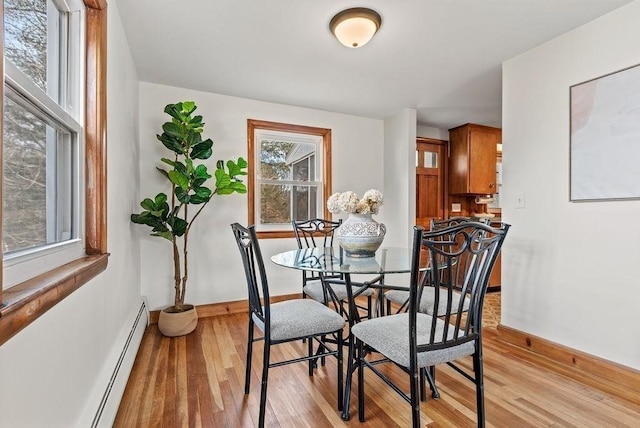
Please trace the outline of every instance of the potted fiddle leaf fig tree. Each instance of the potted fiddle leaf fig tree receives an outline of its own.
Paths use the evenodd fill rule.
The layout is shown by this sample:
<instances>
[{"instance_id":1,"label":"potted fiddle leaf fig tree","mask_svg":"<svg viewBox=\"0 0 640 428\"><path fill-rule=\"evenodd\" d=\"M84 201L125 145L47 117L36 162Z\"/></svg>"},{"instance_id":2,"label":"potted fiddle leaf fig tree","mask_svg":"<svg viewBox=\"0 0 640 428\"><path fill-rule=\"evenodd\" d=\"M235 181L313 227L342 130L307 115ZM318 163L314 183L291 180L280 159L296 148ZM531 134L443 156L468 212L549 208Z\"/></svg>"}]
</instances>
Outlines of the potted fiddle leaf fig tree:
<instances>
[{"instance_id":1,"label":"potted fiddle leaf fig tree","mask_svg":"<svg viewBox=\"0 0 640 428\"><path fill-rule=\"evenodd\" d=\"M142 212L131 214L131 222L146 225L151 228L151 235L170 242L172 246L174 303L161 311L158 323L159 330L166 336L178 336L188 334L197 327L197 314L193 305L185 304L188 276L188 247L190 231L195 221L215 195L228 195L234 193L246 193L246 186L240 178L246 174L247 162L241 156L235 161L217 161L213 178L205 164L198 162L208 159L212 156L213 141L209 138L202 140L203 124L202 116L193 114L197 107L191 100L167 105L163 111L172 118L162 126L162 134L157 135L157 139L170 151L170 156L159 159L167 166L156 168L166 180L171 189L169 197L166 193L160 192L153 198L146 198L141 202ZM209 182L211 178L216 179L212 186Z\"/></svg>"}]
</instances>

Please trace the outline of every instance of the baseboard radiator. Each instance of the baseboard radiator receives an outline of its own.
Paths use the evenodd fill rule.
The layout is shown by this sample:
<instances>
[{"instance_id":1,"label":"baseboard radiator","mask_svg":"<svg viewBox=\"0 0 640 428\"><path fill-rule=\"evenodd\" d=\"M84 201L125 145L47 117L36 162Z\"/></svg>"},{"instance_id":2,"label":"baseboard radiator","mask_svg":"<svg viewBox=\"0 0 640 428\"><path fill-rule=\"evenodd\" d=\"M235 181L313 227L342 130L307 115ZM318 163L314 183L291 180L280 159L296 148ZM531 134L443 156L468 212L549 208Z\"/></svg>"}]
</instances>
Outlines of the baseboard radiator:
<instances>
[{"instance_id":1,"label":"baseboard radiator","mask_svg":"<svg viewBox=\"0 0 640 428\"><path fill-rule=\"evenodd\" d=\"M90 426L94 428L101 427L112 427L123 394L140 344L149 319L148 308L143 300L140 305L131 315L125 325L130 325L130 329L124 331L119 340L116 349L108 362L106 372L102 379L101 385L105 385L104 389L100 385L97 395L101 393L102 397L96 396L94 403L100 398L99 404L93 415L93 419Z\"/></svg>"}]
</instances>

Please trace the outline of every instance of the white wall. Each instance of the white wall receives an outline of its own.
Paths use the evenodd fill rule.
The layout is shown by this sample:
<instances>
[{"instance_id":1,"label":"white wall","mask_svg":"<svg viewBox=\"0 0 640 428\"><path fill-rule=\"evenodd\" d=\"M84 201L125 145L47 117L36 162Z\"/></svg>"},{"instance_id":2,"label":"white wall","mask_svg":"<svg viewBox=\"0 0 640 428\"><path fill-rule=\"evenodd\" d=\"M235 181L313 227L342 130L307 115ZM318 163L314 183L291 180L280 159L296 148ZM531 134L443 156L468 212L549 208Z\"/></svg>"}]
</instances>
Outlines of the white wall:
<instances>
[{"instance_id":1,"label":"white wall","mask_svg":"<svg viewBox=\"0 0 640 428\"><path fill-rule=\"evenodd\" d=\"M72 294L0 347L0 412L2 419L0 425L8 427L78 427L78 421L95 389L108 357L114 350L114 344L123 329L125 321L139 301L139 245L131 239L132 231L128 217L134 203L138 186L137 166L138 150L137 132L138 88L137 77L120 22L115 3L110 1L108 17L108 76L108 162L108 243L111 254L107 270Z\"/></svg>"},{"instance_id":2,"label":"white wall","mask_svg":"<svg viewBox=\"0 0 640 428\"><path fill-rule=\"evenodd\" d=\"M503 175L503 219L513 225L503 249L503 296L502 323L506 325L591 354L635 368L640 370L640 324L634 321L640 301L640 291L638 275L640 226L640 200L569 203L569 86L640 63L640 24L640 0L630 4L505 63L503 67ZM525 209L515 209L516 194L525 194Z\"/></svg>"},{"instance_id":3,"label":"white wall","mask_svg":"<svg viewBox=\"0 0 640 428\"><path fill-rule=\"evenodd\" d=\"M421 125L417 125L417 137L420 137L436 139L447 141L449 140L449 133L447 129L443 129Z\"/></svg>"},{"instance_id":4,"label":"white wall","mask_svg":"<svg viewBox=\"0 0 640 428\"><path fill-rule=\"evenodd\" d=\"M247 119L273 121L332 129L332 183L334 192L352 190L360 194L371 188L383 189L383 121L264 102L142 82L140 86L140 150L141 198L170 190L155 169L161 157L167 156L167 151L155 137L168 117L163 111L165 104L188 100L194 100L205 123L203 135L214 140L213 155L207 162L209 168L214 169L216 159L228 159L240 156L247 158ZM189 265L189 282L186 299L191 304L205 304L246 299L246 284L239 254L229 225L235 221L246 225L248 221L248 195L233 195L216 197L202 213L193 228L190 242ZM142 261L142 293L148 298L150 309L158 309L173 304L172 261L169 243L148 235L148 230L141 226L136 229L135 236L141 239ZM275 253L297 247L293 238L265 240L261 242L272 295L300 292L300 273L272 264L268 259ZM384 206L380 218L384 218Z\"/></svg>"},{"instance_id":5,"label":"white wall","mask_svg":"<svg viewBox=\"0 0 640 428\"><path fill-rule=\"evenodd\" d=\"M386 119L384 123L384 184L385 204L387 208L386 224L387 228L387 235L384 242L385 246L406 247L411 247L412 228L415 224L415 197L416 119L417 113L415 109L404 109L392 117Z\"/></svg>"}]
</instances>

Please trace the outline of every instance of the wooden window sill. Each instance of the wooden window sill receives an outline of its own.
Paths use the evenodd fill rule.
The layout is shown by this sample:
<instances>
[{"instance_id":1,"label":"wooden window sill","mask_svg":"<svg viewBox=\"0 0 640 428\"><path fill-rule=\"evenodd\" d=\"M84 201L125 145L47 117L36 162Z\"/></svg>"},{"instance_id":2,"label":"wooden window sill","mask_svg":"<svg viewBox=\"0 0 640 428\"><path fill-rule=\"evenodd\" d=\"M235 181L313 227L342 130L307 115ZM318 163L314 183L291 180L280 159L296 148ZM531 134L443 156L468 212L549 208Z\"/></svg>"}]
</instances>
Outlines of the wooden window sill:
<instances>
[{"instance_id":1,"label":"wooden window sill","mask_svg":"<svg viewBox=\"0 0 640 428\"><path fill-rule=\"evenodd\" d=\"M21 283L4 291L2 295L4 304L0 309L0 346L59 302L107 268L108 254L86 256Z\"/></svg>"}]
</instances>

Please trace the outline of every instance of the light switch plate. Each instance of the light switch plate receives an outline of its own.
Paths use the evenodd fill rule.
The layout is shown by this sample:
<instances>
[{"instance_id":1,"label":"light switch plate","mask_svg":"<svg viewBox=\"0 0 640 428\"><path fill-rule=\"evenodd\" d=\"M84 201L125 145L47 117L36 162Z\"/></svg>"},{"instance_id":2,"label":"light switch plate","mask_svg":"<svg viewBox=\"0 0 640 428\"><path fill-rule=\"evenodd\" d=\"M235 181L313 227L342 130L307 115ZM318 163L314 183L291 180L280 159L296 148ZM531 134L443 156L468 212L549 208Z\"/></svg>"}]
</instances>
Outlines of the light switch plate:
<instances>
[{"instance_id":1,"label":"light switch plate","mask_svg":"<svg viewBox=\"0 0 640 428\"><path fill-rule=\"evenodd\" d=\"M521 194L516 194L515 199L515 208L520 209L526 208L525 207L525 194L523 193L519 193Z\"/></svg>"},{"instance_id":2,"label":"light switch plate","mask_svg":"<svg viewBox=\"0 0 640 428\"><path fill-rule=\"evenodd\" d=\"M459 203L452 203L452 206L451 211L454 212L461 212L461 204Z\"/></svg>"}]
</instances>

